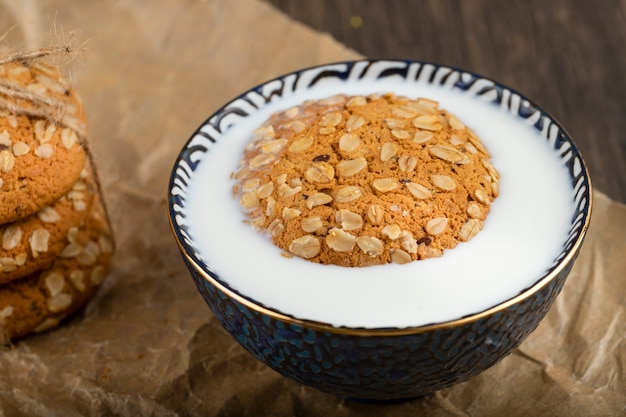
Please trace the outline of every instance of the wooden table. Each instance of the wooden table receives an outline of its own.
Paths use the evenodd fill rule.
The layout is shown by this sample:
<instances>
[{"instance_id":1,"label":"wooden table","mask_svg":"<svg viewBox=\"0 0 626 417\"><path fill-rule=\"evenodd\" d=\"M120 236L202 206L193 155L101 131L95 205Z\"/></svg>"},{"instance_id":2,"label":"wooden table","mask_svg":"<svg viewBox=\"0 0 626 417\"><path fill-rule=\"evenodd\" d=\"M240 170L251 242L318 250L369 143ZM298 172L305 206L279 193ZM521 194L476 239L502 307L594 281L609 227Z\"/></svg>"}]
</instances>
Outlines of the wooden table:
<instances>
[{"instance_id":1,"label":"wooden table","mask_svg":"<svg viewBox=\"0 0 626 417\"><path fill-rule=\"evenodd\" d=\"M599 2L584 0L530 0L521 2L502 0L312 0L266 0L294 18L317 30L329 33L338 41L369 58L400 58L430 61L463 68L496 80L520 91L552 114L573 137L589 167L594 187L618 201L626 202L626 28L626 0L603 0Z\"/></svg>"}]
</instances>

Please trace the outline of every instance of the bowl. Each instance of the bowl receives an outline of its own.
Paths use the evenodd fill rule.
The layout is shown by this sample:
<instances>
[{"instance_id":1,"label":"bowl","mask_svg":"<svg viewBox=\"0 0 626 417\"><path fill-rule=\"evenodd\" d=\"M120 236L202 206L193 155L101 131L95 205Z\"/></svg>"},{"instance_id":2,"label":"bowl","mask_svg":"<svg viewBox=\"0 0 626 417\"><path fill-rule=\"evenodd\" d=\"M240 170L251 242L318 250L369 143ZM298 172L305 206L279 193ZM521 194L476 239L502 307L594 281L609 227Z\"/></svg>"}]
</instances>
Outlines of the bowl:
<instances>
[{"instance_id":1,"label":"bowl","mask_svg":"<svg viewBox=\"0 0 626 417\"><path fill-rule=\"evenodd\" d=\"M283 375L306 385L342 398L368 402L393 402L426 396L436 391L467 380L491 367L512 352L538 325L550 308L563 286L582 245L590 220L592 188L585 163L572 139L551 115L522 94L497 82L471 72L434 63L400 60L361 60L334 63L304 69L284 75L250 89L223 106L198 127L180 151L172 169L168 191L168 209L170 226L185 263L198 290L224 329L256 358ZM566 233L550 262L539 272L528 277L522 286L481 307L477 304L468 311L432 318L427 322L401 320L363 325L357 322L335 322L322 315L304 316L284 306L297 305L300 301L278 305L268 302L213 265L219 256L202 250L198 237L199 230L189 212L189 200L200 190L191 186L208 155L221 152L219 144L229 139L228 134L235 131L256 115L276 109L284 109L307 98L319 98L338 93L370 93L391 91L413 95L416 88L434 88L491 107L507 117L516 119L535 131L550 157L554 158L565 173L571 209L557 214L565 219ZM488 291L485 285L475 284L467 299L479 298ZM513 273L513 266L501 265L499 270L504 279ZM343 279L335 268L319 279ZM307 291L297 288L297 274L294 270L295 287L288 299ZM204 216L214 216L210 209L226 203L218 200L212 202ZM204 230L206 234L224 234L223 230ZM340 292L330 283L327 293ZM342 305L349 310L350 303L347 296ZM254 271L250 277L236 277L252 280L256 279ZM336 297L340 308L344 294ZM322 311L328 310L322 302L317 308ZM237 244L226 245L238 252ZM371 307L375 314L377 306L374 302ZM238 161L233 159L233 171ZM533 169L532 163L524 169Z\"/></svg>"}]
</instances>

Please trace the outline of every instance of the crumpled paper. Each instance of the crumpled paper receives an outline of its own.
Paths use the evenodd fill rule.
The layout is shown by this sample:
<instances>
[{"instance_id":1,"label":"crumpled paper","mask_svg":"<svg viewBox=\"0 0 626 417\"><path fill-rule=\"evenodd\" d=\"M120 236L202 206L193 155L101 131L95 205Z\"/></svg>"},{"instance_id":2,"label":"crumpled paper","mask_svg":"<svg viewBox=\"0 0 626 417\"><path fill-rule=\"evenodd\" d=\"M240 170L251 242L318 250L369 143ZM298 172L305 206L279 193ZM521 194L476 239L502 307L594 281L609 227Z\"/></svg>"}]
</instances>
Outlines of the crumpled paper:
<instances>
[{"instance_id":1,"label":"crumpled paper","mask_svg":"<svg viewBox=\"0 0 626 417\"><path fill-rule=\"evenodd\" d=\"M197 126L223 103L254 85L300 67L360 57L325 35L298 24L260 0L151 1L149 6L139 0L47 0L0 0L0 32L6 32L1 44L19 49L48 45L77 30L77 38L87 42L80 61L72 63L72 81L85 103L90 127L90 140L117 238L117 252L110 275L101 291L85 311L55 330L28 338L0 351L0 416L91 416L102 415L199 416L262 415L289 416L390 416L413 415L452 416L605 416L626 414L625 339L626 208L596 190L590 231L566 286L542 324L516 351L493 368L468 381L425 398L395 405L377 406L344 401L286 379L254 359L221 328L195 288L185 268L168 226L165 200L168 177L176 155Z\"/></svg>"}]
</instances>

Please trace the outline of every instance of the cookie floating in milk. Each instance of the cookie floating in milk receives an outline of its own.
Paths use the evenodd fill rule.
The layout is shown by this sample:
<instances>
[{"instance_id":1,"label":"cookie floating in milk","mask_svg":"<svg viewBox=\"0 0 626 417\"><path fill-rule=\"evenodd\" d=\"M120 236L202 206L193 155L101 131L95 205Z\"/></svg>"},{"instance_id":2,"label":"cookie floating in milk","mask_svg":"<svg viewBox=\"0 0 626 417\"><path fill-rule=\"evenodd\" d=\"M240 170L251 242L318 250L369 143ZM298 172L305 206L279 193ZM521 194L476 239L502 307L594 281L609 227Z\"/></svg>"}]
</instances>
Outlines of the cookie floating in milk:
<instances>
[{"instance_id":1,"label":"cookie floating in milk","mask_svg":"<svg viewBox=\"0 0 626 417\"><path fill-rule=\"evenodd\" d=\"M389 94L362 96L336 96L316 101L310 101L273 115L256 131L245 149L239 168L232 176L237 182L233 190L253 227L271 236L272 241L289 256L294 255L318 263L345 266L362 266L391 263L406 263L416 260L442 256L445 250L472 239L481 229L492 202L498 195L499 175L490 160L490 155L478 137L456 116L441 108L437 102L424 98L414 100Z\"/></svg>"}]
</instances>

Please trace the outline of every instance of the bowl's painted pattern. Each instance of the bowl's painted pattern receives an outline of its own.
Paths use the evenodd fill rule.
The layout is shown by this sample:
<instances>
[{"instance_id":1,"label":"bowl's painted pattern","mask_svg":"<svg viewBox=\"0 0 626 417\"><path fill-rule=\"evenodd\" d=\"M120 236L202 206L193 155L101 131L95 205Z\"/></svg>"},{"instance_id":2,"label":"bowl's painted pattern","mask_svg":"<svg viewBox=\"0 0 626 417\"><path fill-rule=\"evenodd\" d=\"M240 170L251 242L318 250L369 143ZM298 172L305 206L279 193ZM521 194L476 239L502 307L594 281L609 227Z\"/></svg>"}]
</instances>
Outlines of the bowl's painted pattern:
<instances>
[{"instance_id":1,"label":"bowl's painted pattern","mask_svg":"<svg viewBox=\"0 0 626 417\"><path fill-rule=\"evenodd\" d=\"M424 396L468 379L491 367L517 347L537 326L549 309L562 287L573 262L573 258L557 277L531 296L496 313L457 326L440 328L398 335L385 332L333 332L303 323L282 320L247 307L205 278L189 265L194 280L201 294L223 327L242 345L258 359L280 373L319 390L349 399L374 402L396 401Z\"/></svg>"},{"instance_id":2,"label":"bowl's painted pattern","mask_svg":"<svg viewBox=\"0 0 626 417\"><path fill-rule=\"evenodd\" d=\"M488 79L459 69L421 62L394 60L365 60L337 63L301 70L275 79L249 90L220 109L196 130L179 154L170 177L168 200L170 224L182 254L200 292L226 330L256 357L281 373L303 383L342 397L371 401L397 400L422 396L467 379L489 368L517 347L543 318L561 289L576 257L588 226L591 207L591 183L581 155L568 134L549 114L518 92ZM304 90L347 82L382 81L388 79L429 84L456 90L497 105L533 126L557 153L569 172L575 198L575 212L572 217L570 233L559 255L541 278L516 297L490 309L458 320L409 329L356 329L336 328L327 324L298 320L281 312L270 309L234 290L210 268L198 252L188 231L185 210L186 186L203 157L231 126L272 102Z\"/></svg>"}]
</instances>

